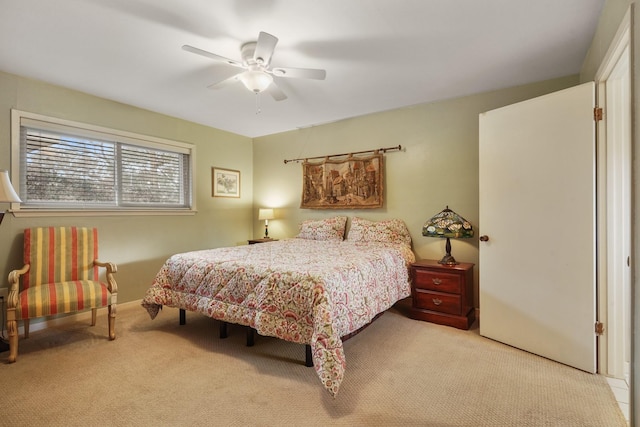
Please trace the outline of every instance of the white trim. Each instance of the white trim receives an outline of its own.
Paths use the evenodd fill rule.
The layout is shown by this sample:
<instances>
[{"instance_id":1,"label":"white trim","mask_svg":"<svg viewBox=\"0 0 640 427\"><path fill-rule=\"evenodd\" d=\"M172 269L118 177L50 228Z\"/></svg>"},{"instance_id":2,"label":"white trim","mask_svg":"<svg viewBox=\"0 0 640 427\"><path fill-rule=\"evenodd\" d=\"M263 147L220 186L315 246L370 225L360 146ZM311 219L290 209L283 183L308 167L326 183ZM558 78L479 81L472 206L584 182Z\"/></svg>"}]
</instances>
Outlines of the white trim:
<instances>
[{"instance_id":1,"label":"white trim","mask_svg":"<svg viewBox=\"0 0 640 427\"><path fill-rule=\"evenodd\" d=\"M16 125L31 126L46 130L57 131L63 130L68 131L66 128L70 127L81 136L104 138L104 134L113 136L116 141L123 142L129 142L137 145L155 148L158 148L157 144L169 147L173 152L188 153L193 149L193 144L175 141L157 137L119 130L78 122L46 116L39 114L13 109L11 110L12 120L16 114Z\"/></svg>"},{"instance_id":2,"label":"white trim","mask_svg":"<svg viewBox=\"0 0 640 427\"><path fill-rule=\"evenodd\" d=\"M631 9L628 9L595 75L598 103L600 107L604 107L604 118L598 125L598 225L598 320L605 324L604 332L598 341L599 351L598 372L607 376L623 377L624 368L619 361L624 355L622 334L626 333L624 329L624 315L630 301L625 301L622 292L616 284L620 280L611 278L620 274L620 264L625 256L618 249L625 244L624 239L630 236L619 235L621 230L611 230L612 222L615 227L622 227L619 214L616 218L611 218L610 208L614 205L621 206L621 194L613 191L608 180L619 167L612 164L611 147L608 148L607 137L613 130L610 117L616 111L615 106L606 105L607 92L614 90L608 83L621 60L626 62L629 67L631 38ZM617 184L628 186L631 182L629 177L623 178L619 175L616 180L622 179L630 182ZM631 341L630 332L626 339L628 345ZM629 160L627 174L631 167L631 160L629 155Z\"/></svg>"},{"instance_id":3,"label":"white trim","mask_svg":"<svg viewBox=\"0 0 640 427\"><path fill-rule=\"evenodd\" d=\"M123 208L111 210L55 210L37 209L28 210L26 209L12 210L7 211L17 218L57 217L89 217L112 216L185 216L194 215L198 212L193 209L160 209L156 210L140 209L128 209Z\"/></svg>"}]
</instances>

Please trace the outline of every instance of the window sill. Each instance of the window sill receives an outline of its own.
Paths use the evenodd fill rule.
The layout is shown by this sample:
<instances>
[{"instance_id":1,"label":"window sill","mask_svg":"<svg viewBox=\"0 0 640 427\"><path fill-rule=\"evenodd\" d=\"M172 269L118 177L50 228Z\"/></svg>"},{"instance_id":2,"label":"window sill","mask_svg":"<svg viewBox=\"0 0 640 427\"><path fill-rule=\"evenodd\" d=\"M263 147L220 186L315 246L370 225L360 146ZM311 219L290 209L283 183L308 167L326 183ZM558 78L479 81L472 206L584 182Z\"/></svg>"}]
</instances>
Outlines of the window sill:
<instances>
[{"instance_id":1,"label":"window sill","mask_svg":"<svg viewBox=\"0 0 640 427\"><path fill-rule=\"evenodd\" d=\"M189 209L164 209L162 210L158 209L154 210L150 209L129 209L107 210L76 210L54 209L41 209L33 210L22 209L18 210L11 210L7 212L17 218L44 217L86 217L109 216L182 216L195 215L198 211Z\"/></svg>"}]
</instances>

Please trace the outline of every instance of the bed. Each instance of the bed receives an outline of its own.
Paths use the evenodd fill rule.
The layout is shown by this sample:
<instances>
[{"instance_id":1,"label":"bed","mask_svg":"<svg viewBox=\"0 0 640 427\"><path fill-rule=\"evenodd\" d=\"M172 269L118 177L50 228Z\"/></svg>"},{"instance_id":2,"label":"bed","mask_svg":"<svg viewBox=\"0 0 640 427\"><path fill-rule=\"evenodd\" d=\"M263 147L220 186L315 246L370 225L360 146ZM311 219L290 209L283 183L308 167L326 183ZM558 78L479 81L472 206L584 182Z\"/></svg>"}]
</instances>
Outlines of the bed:
<instances>
[{"instance_id":1,"label":"bed","mask_svg":"<svg viewBox=\"0 0 640 427\"><path fill-rule=\"evenodd\" d=\"M322 384L332 396L337 394L345 373L346 363L341 338L358 331L398 301L411 295L408 268L415 259L408 230L401 220L370 221L354 217L345 239L346 217L335 217L326 219L303 221L297 237L265 243L196 251L172 255L162 266L142 302L153 320L161 307L166 306L199 313L226 322L248 326L260 334L310 346L313 365Z\"/></svg>"}]
</instances>

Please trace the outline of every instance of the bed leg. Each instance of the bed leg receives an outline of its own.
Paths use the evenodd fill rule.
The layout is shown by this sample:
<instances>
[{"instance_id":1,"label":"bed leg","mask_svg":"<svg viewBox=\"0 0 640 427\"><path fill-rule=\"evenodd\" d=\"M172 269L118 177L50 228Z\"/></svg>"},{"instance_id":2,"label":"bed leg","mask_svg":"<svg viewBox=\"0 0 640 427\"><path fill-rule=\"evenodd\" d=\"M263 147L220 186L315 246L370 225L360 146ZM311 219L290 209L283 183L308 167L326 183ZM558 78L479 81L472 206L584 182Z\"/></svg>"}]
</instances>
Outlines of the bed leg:
<instances>
[{"instance_id":1,"label":"bed leg","mask_svg":"<svg viewBox=\"0 0 640 427\"><path fill-rule=\"evenodd\" d=\"M254 329L248 326L246 328L246 346L250 347L254 345Z\"/></svg>"},{"instance_id":2,"label":"bed leg","mask_svg":"<svg viewBox=\"0 0 640 427\"><path fill-rule=\"evenodd\" d=\"M186 323L186 313L185 309L179 309L179 324L181 325L185 325Z\"/></svg>"},{"instance_id":3,"label":"bed leg","mask_svg":"<svg viewBox=\"0 0 640 427\"><path fill-rule=\"evenodd\" d=\"M221 320L219 327L219 337L222 339L224 339L228 337L227 323L222 321Z\"/></svg>"},{"instance_id":4,"label":"bed leg","mask_svg":"<svg viewBox=\"0 0 640 427\"><path fill-rule=\"evenodd\" d=\"M306 344L305 347L305 366L308 367L312 367L314 366L313 361L311 347L309 344Z\"/></svg>"}]
</instances>

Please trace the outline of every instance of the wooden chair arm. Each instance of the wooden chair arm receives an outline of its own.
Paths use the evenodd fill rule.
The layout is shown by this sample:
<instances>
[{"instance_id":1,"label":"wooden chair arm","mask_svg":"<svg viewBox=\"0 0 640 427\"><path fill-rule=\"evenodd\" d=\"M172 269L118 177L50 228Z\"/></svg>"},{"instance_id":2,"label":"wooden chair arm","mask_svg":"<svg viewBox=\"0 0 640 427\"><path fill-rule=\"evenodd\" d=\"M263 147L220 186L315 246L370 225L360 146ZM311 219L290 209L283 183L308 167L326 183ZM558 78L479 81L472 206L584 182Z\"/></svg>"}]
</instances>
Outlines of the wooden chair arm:
<instances>
[{"instance_id":1,"label":"wooden chair arm","mask_svg":"<svg viewBox=\"0 0 640 427\"><path fill-rule=\"evenodd\" d=\"M94 265L96 265L100 267L106 268L108 273L116 273L117 271L117 266L115 263L109 262L102 262L98 260L94 260Z\"/></svg>"},{"instance_id":2,"label":"wooden chair arm","mask_svg":"<svg viewBox=\"0 0 640 427\"><path fill-rule=\"evenodd\" d=\"M23 268L18 270L14 270L10 272L8 277L9 285L9 291L8 295L7 308L15 308L17 304L18 300L19 288L19 277L29 271L30 266L31 265L27 264L23 266Z\"/></svg>"},{"instance_id":3,"label":"wooden chair arm","mask_svg":"<svg viewBox=\"0 0 640 427\"><path fill-rule=\"evenodd\" d=\"M94 260L94 265L101 267L106 268L106 277L109 290L113 296L114 295L117 294L117 284L113 276L113 274L117 272L117 264L110 262L102 262L98 260Z\"/></svg>"}]
</instances>

